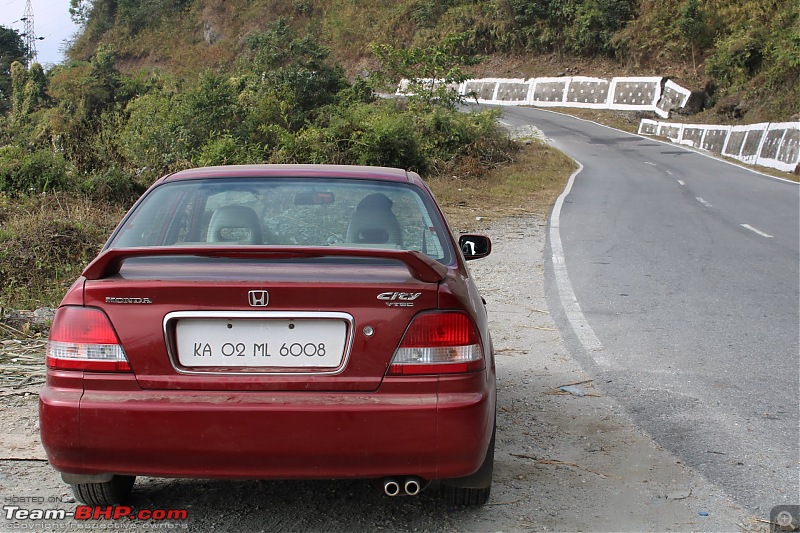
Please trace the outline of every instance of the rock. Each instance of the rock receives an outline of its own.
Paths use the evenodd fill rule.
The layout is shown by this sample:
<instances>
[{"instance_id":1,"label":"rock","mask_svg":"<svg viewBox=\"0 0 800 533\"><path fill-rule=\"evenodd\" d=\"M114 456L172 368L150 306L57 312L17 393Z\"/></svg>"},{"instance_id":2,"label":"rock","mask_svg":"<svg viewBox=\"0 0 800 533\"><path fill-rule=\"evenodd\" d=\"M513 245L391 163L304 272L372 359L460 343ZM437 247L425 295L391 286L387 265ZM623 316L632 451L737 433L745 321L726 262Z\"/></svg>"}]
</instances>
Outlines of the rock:
<instances>
[{"instance_id":1,"label":"rock","mask_svg":"<svg viewBox=\"0 0 800 533\"><path fill-rule=\"evenodd\" d=\"M44 307L36 309L33 313L33 317L37 322L42 324L52 322L53 317L54 319L55 310L49 307Z\"/></svg>"},{"instance_id":2,"label":"rock","mask_svg":"<svg viewBox=\"0 0 800 533\"><path fill-rule=\"evenodd\" d=\"M204 23L204 27L203 31L204 41L209 45L213 44L219 39L220 35L216 32L215 32L210 24L206 22Z\"/></svg>"},{"instance_id":3,"label":"rock","mask_svg":"<svg viewBox=\"0 0 800 533\"><path fill-rule=\"evenodd\" d=\"M666 496L668 500L680 500L688 498L692 492L690 488L689 489L681 490L670 493Z\"/></svg>"}]
</instances>

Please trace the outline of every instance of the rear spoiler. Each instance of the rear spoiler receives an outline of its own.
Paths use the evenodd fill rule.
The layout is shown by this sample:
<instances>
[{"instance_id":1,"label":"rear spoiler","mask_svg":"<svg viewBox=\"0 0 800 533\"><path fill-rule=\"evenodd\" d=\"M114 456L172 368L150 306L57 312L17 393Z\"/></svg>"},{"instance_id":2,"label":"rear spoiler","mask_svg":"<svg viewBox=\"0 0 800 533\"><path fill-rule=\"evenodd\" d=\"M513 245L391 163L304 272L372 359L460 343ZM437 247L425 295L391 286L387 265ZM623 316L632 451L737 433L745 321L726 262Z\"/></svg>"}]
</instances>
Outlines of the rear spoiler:
<instances>
[{"instance_id":1,"label":"rear spoiler","mask_svg":"<svg viewBox=\"0 0 800 533\"><path fill-rule=\"evenodd\" d=\"M124 261L131 258L148 257L190 256L195 257L246 259L286 259L336 257L369 258L395 260L403 263L414 278L422 282L437 283L443 279L449 268L427 255L417 251L351 248L281 246L238 246L213 246L146 247L140 248L108 249L103 252L86 267L82 274L87 280L99 280L118 274Z\"/></svg>"}]
</instances>

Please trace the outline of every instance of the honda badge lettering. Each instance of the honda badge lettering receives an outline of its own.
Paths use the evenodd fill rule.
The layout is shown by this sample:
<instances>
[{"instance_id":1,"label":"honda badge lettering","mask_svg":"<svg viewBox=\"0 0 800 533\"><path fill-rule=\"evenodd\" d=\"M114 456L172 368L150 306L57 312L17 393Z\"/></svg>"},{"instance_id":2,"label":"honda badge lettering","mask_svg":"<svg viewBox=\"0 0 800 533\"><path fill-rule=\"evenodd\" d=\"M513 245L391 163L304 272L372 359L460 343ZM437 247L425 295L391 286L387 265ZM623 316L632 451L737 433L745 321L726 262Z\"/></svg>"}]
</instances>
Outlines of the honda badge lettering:
<instances>
[{"instance_id":1,"label":"honda badge lettering","mask_svg":"<svg viewBox=\"0 0 800 533\"><path fill-rule=\"evenodd\" d=\"M152 300L150 298L136 297L106 297L105 300L106 303L121 304L153 304Z\"/></svg>"},{"instance_id":2,"label":"honda badge lettering","mask_svg":"<svg viewBox=\"0 0 800 533\"><path fill-rule=\"evenodd\" d=\"M264 290L253 290L248 292L248 301L250 306L257 307L263 307L268 305L269 301L269 296L268 291Z\"/></svg>"},{"instance_id":3,"label":"honda badge lettering","mask_svg":"<svg viewBox=\"0 0 800 533\"><path fill-rule=\"evenodd\" d=\"M422 293L389 292L385 292L378 295L377 299L384 301L388 307L414 307L414 302Z\"/></svg>"}]
</instances>

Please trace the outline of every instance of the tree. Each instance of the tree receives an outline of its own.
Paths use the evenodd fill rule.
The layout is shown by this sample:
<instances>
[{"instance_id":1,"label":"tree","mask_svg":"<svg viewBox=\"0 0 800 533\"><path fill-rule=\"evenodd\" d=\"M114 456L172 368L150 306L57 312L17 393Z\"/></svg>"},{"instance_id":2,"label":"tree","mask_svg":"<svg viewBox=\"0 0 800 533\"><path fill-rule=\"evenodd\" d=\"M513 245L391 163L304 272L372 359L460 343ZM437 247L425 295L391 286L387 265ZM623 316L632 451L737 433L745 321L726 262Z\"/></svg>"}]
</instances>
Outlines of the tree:
<instances>
[{"instance_id":1,"label":"tree","mask_svg":"<svg viewBox=\"0 0 800 533\"><path fill-rule=\"evenodd\" d=\"M50 127L53 131L58 132L59 142L66 156L74 161L82 169L101 168L108 162L98 158L91 145L92 139L103 125L102 121L98 120L104 113L117 111L126 104L117 99L117 91L120 84L120 74L114 66L114 52L108 45L100 45L90 62L75 62L53 69L48 84L48 92L55 105L49 114Z\"/></svg>"},{"instance_id":2,"label":"tree","mask_svg":"<svg viewBox=\"0 0 800 533\"><path fill-rule=\"evenodd\" d=\"M708 33L705 14L700 5L699 0L688 0L681 8L678 24L681 34L687 41L690 46L695 74L697 74L696 52L696 47L701 47L707 44L708 37Z\"/></svg>"},{"instance_id":3,"label":"tree","mask_svg":"<svg viewBox=\"0 0 800 533\"><path fill-rule=\"evenodd\" d=\"M295 132L300 130L324 106L335 102L338 94L349 85L342 67L328 61L329 51L310 35L298 36L285 18L279 18L264 31L248 35L244 41L250 52L239 68L246 81L246 87L241 100L263 120Z\"/></svg>"},{"instance_id":4,"label":"tree","mask_svg":"<svg viewBox=\"0 0 800 533\"><path fill-rule=\"evenodd\" d=\"M72 20L77 25L85 27L90 17L92 5L91 0L70 0L69 14Z\"/></svg>"},{"instance_id":5,"label":"tree","mask_svg":"<svg viewBox=\"0 0 800 533\"><path fill-rule=\"evenodd\" d=\"M11 87L11 111L14 120L18 120L21 116L23 112L24 92L24 88L28 78L28 72L22 63L17 61L12 64L10 69Z\"/></svg>"},{"instance_id":6,"label":"tree","mask_svg":"<svg viewBox=\"0 0 800 533\"><path fill-rule=\"evenodd\" d=\"M14 62L25 63L27 58L26 50L22 38L16 30L0 26L0 113L6 113L10 107L11 89L11 66Z\"/></svg>"},{"instance_id":7,"label":"tree","mask_svg":"<svg viewBox=\"0 0 800 533\"><path fill-rule=\"evenodd\" d=\"M47 97L46 93L47 81L44 71L40 63L37 62L32 64L29 70L23 91L22 114L28 114L32 113L43 106L46 101Z\"/></svg>"},{"instance_id":8,"label":"tree","mask_svg":"<svg viewBox=\"0 0 800 533\"><path fill-rule=\"evenodd\" d=\"M374 45L370 48L381 65L381 70L372 75L375 85L390 87L403 79L408 80L409 84L405 91L411 104L418 107L430 109L438 107L454 109L466 99L459 93L457 86L468 79L467 74L460 68L464 65L475 63L473 59L460 56L456 52L463 35L461 34L447 36L441 43L428 47L397 48L388 44Z\"/></svg>"}]
</instances>

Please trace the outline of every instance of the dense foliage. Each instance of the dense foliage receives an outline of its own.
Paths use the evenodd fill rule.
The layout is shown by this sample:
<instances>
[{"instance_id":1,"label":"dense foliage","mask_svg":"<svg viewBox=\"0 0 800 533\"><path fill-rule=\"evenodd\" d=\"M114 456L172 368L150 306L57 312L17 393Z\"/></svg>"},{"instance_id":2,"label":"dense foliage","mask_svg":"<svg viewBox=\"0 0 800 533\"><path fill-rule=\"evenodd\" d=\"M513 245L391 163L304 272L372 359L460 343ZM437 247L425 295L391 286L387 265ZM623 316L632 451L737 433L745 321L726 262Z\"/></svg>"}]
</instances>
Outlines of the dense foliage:
<instances>
[{"instance_id":1,"label":"dense foliage","mask_svg":"<svg viewBox=\"0 0 800 533\"><path fill-rule=\"evenodd\" d=\"M26 62L27 56L24 43L21 36L16 30L0 26L0 113L6 112L10 106L11 84L11 65L15 62Z\"/></svg>"},{"instance_id":2,"label":"dense foliage","mask_svg":"<svg viewBox=\"0 0 800 533\"><path fill-rule=\"evenodd\" d=\"M158 0L71 0L76 20L84 22L86 30L70 50L74 57L89 57L101 43L113 43L122 57L132 61L159 61L181 71L194 71L198 66L225 71L251 40L247 38L281 16L289 17L292 27L310 33L332 50L332 56L351 76L375 65L370 51L381 44L403 49L431 47L457 35L457 55L465 56L497 54L556 55L568 66L571 58L601 58L618 62L627 72L676 76L695 89L709 88L714 103L730 95L751 103L745 121L786 120L800 111L800 2L774 0L398 0L394 2L355 2L351 0Z\"/></svg>"},{"instance_id":3,"label":"dense foliage","mask_svg":"<svg viewBox=\"0 0 800 533\"><path fill-rule=\"evenodd\" d=\"M513 146L496 126L491 111L468 116L457 112L446 91L421 89L410 102L374 98L371 80L348 81L341 66L329 60L329 51L310 35L297 33L284 18L276 20L263 31L248 34L242 54L226 73L205 70L192 77L157 71L124 73L116 68L117 59L110 45L100 45L89 61L71 61L45 74L38 63L27 69L18 62L11 67L11 109L0 121L0 192L16 196L47 191L82 191L102 200L126 203L157 177L174 170L201 165L270 162L315 162L395 166L426 173L448 171L466 164L472 173L507 158ZM417 50L416 67L435 77L457 71L458 56L442 56L441 47ZM398 64L389 60L410 52L384 53L385 73L389 78L399 75Z\"/></svg>"}]
</instances>

